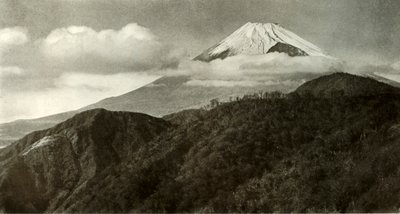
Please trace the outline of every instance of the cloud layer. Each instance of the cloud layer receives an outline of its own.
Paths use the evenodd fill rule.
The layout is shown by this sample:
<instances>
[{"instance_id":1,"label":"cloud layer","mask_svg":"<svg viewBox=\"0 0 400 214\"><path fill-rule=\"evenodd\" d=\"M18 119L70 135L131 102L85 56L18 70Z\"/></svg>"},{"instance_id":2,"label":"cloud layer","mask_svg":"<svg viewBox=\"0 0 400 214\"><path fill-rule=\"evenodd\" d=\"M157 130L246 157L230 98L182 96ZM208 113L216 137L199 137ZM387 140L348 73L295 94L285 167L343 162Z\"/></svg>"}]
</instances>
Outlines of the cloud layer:
<instances>
[{"instance_id":1,"label":"cloud layer","mask_svg":"<svg viewBox=\"0 0 400 214\"><path fill-rule=\"evenodd\" d=\"M11 28L8 28L0 29L0 47L1 49L6 48L12 46L26 44L24 43L28 42L29 38L27 34L27 30L21 27L15 27Z\"/></svg>"},{"instance_id":2,"label":"cloud layer","mask_svg":"<svg viewBox=\"0 0 400 214\"><path fill-rule=\"evenodd\" d=\"M173 66L177 64L177 59L170 47L162 42L148 29L135 23L127 25L119 30L111 30L111 29L96 31L88 27L82 26L73 26L53 30L46 38L41 41L40 47L42 52L49 62L56 66L70 67L72 63L77 67L82 68L92 68L101 71L104 66L120 67L131 70L140 71L158 68Z\"/></svg>"},{"instance_id":3,"label":"cloud layer","mask_svg":"<svg viewBox=\"0 0 400 214\"><path fill-rule=\"evenodd\" d=\"M55 29L42 38L32 41L26 29L19 27L0 29L0 123L16 119L37 117L79 108L110 96L116 96L132 90L150 82L161 76L168 75L188 75L192 79L185 85L199 87L254 87L278 85L282 85L293 88L308 80L327 73L339 71L361 74L374 74L392 80L400 82L400 62L378 65L357 65L347 64L334 58L316 57L291 57L282 53L271 53L266 55L250 56L235 56L207 63L184 58L185 51L171 46L160 38L153 34L149 29L135 23L131 23L117 30L112 29L96 30L86 26L72 26Z\"/></svg>"},{"instance_id":4,"label":"cloud layer","mask_svg":"<svg viewBox=\"0 0 400 214\"><path fill-rule=\"evenodd\" d=\"M17 27L0 29L0 122L10 121L15 119L37 117L59 112L78 108L109 96L115 96L129 91L148 83L159 76L150 71L177 66L181 52L161 40L148 29L135 23L131 23L118 30L108 29L97 31L85 26L72 26L55 29L49 33L46 37L31 41L27 30L22 27Z\"/></svg>"},{"instance_id":5,"label":"cloud layer","mask_svg":"<svg viewBox=\"0 0 400 214\"><path fill-rule=\"evenodd\" d=\"M298 84L317 76L325 73L343 70L343 64L339 60L322 57L290 57L286 54L280 53L272 53L267 55L249 56L242 55L230 57L223 60L215 60L208 63L197 61L183 61L176 70L169 70L169 75L188 75L192 77L192 80L186 84L190 85L205 86L209 87L214 86L224 86L228 87L241 86L247 87L265 85L284 84Z\"/></svg>"},{"instance_id":6,"label":"cloud layer","mask_svg":"<svg viewBox=\"0 0 400 214\"><path fill-rule=\"evenodd\" d=\"M4 60L4 56L8 53L14 51L14 49L25 44L29 41L29 37L27 33L27 30L21 27L14 27L12 28L8 28L0 29L0 67ZM0 68L1 71L0 75L2 75L3 71L8 73L9 70L4 68Z\"/></svg>"},{"instance_id":7,"label":"cloud layer","mask_svg":"<svg viewBox=\"0 0 400 214\"><path fill-rule=\"evenodd\" d=\"M20 92L4 94L2 92L0 99L0 122L9 121L24 118L38 117L57 113L69 110L73 110L94 103L106 97L119 95L133 90L158 78L157 76L151 76L141 73L125 73L105 75L99 74L75 73L65 73L54 81L57 86L50 88L44 88L40 90L25 90Z\"/></svg>"},{"instance_id":8,"label":"cloud layer","mask_svg":"<svg viewBox=\"0 0 400 214\"><path fill-rule=\"evenodd\" d=\"M365 65L360 67L355 71L359 73L364 73L368 74L382 77L386 79L400 83L400 61L399 61L392 64L371 65Z\"/></svg>"}]
</instances>

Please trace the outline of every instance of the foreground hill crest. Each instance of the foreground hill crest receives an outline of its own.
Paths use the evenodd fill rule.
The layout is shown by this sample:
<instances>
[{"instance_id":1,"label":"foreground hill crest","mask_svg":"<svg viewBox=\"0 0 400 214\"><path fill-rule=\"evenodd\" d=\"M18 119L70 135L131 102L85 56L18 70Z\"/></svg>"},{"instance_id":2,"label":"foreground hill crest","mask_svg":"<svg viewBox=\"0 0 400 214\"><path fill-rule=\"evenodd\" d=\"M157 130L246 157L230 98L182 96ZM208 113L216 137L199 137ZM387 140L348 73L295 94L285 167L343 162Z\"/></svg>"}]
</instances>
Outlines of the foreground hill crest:
<instances>
[{"instance_id":1,"label":"foreground hill crest","mask_svg":"<svg viewBox=\"0 0 400 214\"><path fill-rule=\"evenodd\" d=\"M314 91L327 84L323 91L345 90L351 92L351 86L372 88L381 94L351 94L332 98L319 93L315 96L289 94L285 96L266 96L274 93L251 94L208 110L195 109L178 113L162 118L131 112L113 112L102 109L96 109L83 112L49 129L32 133L0 151L0 211L9 212L84 213L102 212L106 213L191 212L353 212L398 211L400 187L398 180L400 155L400 95L380 89L386 85L370 79L343 73L335 73L309 82L302 86ZM349 84L344 88L337 82L338 78Z\"/></svg>"}]
</instances>

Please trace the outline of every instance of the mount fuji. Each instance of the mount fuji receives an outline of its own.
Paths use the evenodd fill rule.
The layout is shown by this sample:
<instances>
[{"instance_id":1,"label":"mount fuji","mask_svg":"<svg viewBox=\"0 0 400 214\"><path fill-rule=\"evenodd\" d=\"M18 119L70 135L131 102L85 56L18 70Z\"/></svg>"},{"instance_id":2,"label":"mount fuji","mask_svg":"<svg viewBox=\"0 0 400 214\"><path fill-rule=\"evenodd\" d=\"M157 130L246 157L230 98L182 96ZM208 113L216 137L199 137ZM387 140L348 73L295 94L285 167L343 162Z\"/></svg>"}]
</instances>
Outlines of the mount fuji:
<instances>
[{"instance_id":1,"label":"mount fuji","mask_svg":"<svg viewBox=\"0 0 400 214\"><path fill-rule=\"evenodd\" d=\"M270 85L240 86L232 87L211 86L209 87L186 84L192 79L188 76L166 76L140 88L119 96L106 98L98 102L74 111L70 111L36 119L20 120L8 123L0 124L0 145L7 145L28 133L37 130L48 128L70 117L79 112L96 108L104 108L108 110L141 112L155 116L162 116L186 109L197 108L207 105L211 99L227 100L231 97L235 97L260 91L271 91L278 90L284 92L288 92L293 90L301 83L288 85L279 83ZM290 56L316 56L329 57L319 48L296 35L277 24L247 23L217 44L204 52L194 59L208 62L218 58L223 59L230 56L239 55L258 55L267 54L273 52L281 52L286 53ZM308 79L316 77L315 74L303 78Z\"/></svg>"},{"instance_id":2,"label":"mount fuji","mask_svg":"<svg viewBox=\"0 0 400 214\"><path fill-rule=\"evenodd\" d=\"M309 42L303 39L294 33L284 28L278 24L270 23L252 23L248 22L230 35L215 45L209 48L193 59L208 62L217 59L223 59L230 56L241 55L259 55L274 52L281 52L286 53L290 56L321 56L328 57L321 49Z\"/></svg>"}]
</instances>

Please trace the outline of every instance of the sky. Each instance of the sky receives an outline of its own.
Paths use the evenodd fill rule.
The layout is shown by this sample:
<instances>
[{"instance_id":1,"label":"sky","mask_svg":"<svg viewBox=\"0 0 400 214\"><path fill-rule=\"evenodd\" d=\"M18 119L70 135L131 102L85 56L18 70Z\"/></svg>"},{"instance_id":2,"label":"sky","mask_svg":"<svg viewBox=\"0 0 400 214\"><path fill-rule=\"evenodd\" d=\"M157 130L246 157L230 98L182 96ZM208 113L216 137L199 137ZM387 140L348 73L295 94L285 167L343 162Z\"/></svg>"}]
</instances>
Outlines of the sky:
<instances>
[{"instance_id":1,"label":"sky","mask_svg":"<svg viewBox=\"0 0 400 214\"><path fill-rule=\"evenodd\" d=\"M74 109L90 104L104 98L125 93L148 83L168 72L186 72L181 70L215 69L225 65L225 73L230 67L226 63L207 65L188 65L187 61L222 39L247 22L277 23L319 47L332 56L345 61L352 65L369 70L380 69L388 77L398 78L396 73L400 68L400 1L396 0L243 0L174 0L142 0L138 1L116 0L60 0L56 1L44 0L37 1L25 0L1 0L0 5L0 123L23 118L32 118ZM292 65L309 65L309 61L305 62L291 61ZM287 60L284 56L278 56L280 62ZM314 67L320 68L325 62Z\"/></svg>"}]
</instances>

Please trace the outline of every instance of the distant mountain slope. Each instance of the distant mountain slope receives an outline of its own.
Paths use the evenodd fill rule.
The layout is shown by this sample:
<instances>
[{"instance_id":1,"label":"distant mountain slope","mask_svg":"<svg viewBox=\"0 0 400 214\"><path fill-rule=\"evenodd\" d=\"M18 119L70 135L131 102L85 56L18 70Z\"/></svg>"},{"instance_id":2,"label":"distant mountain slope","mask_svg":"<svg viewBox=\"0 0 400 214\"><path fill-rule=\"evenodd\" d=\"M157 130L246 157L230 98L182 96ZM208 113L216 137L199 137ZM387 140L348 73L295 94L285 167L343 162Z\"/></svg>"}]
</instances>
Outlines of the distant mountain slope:
<instances>
[{"instance_id":1,"label":"distant mountain slope","mask_svg":"<svg viewBox=\"0 0 400 214\"><path fill-rule=\"evenodd\" d=\"M104 108L110 110L118 110L139 112L143 112L155 116L161 116L179 111L185 109L198 108L209 104L210 100L215 98L227 101L231 97L241 96L245 94L262 90L270 91L274 90L289 91L295 89L280 84L268 86L267 85L263 86L245 87L237 86L233 87L203 86L187 85L191 77L185 76L167 76L161 78L150 84L128 93L115 97L108 98L89 106L83 108L84 110L94 108Z\"/></svg>"},{"instance_id":2,"label":"distant mountain slope","mask_svg":"<svg viewBox=\"0 0 400 214\"><path fill-rule=\"evenodd\" d=\"M400 88L400 82L395 81L384 77L378 74L371 72L373 73L369 73L363 74L367 77L370 77L371 78L387 84L395 87Z\"/></svg>"},{"instance_id":3,"label":"distant mountain slope","mask_svg":"<svg viewBox=\"0 0 400 214\"><path fill-rule=\"evenodd\" d=\"M142 112L155 116L161 116L186 109L197 108L208 104L211 99L227 100L231 97L241 96L248 93L277 90L287 92L295 89L296 85L288 86L283 83L279 85L247 87L216 87L188 85L189 77L185 76L168 76L159 79L150 84L125 94L119 96L107 98L98 102L74 111L67 112L31 120L21 120L4 124L0 124L0 147L11 143L32 131L44 129L48 128L68 118L78 112L95 108L104 108L109 110ZM286 53L290 56L303 56L307 55L316 56L326 56L319 48L280 26L276 24L268 23L264 24L260 23L247 23L214 47L206 51L198 57L196 57L197 60L210 61L216 58L223 58L234 55L241 54L255 55L264 54L272 52L282 52Z\"/></svg>"},{"instance_id":4,"label":"distant mountain slope","mask_svg":"<svg viewBox=\"0 0 400 214\"><path fill-rule=\"evenodd\" d=\"M277 90L285 92L289 92L295 89L284 85L263 86L251 87L213 87L191 86L186 84L190 78L186 76L172 76L170 77L163 77L150 84L128 93L120 96L112 97L106 99L78 110L58 114L31 120L20 120L10 123L0 124L0 145L7 145L16 140L33 131L49 128L79 112L95 108L104 108L110 110L116 110L140 112L146 113L155 116L162 116L186 109L198 108L207 105L211 99L217 98L226 101L231 97L241 96L248 93L252 93L260 91L270 91ZM333 89L337 92L348 90L347 94L368 93L376 93L375 90L379 93L386 90L393 91L392 87L380 83L370 78L354 78L349 74L334 74L332 79L326 79L326 76L321 79L327 81L320 85L316 85L312 92L314 94L324 93L329 95ZM297 92L304 93L314 86L314 82L312 81L299 88ZM381 77L373 77L390 84L396 86L395 82L387 80ZM330 88L333 84L335 88ZM374 88L376 84L378 88Z\"/></svg>"},{"instance_id":5,"label":"distant mountain slope","mask_svg":"<svg viewBox=\"0 0 400 214\"><path fill-rule=\"evenodd\" d=\"M281 25L270 23L251 23L249 22L244 25L217 44L211 47L198 56L193 59L208 62L217 59L223 59L227 57L241 54L246 55L259 55L274 52L281 52L286 53L290 56L326 56L321 49L280 26Z\"/></svg>"},{"instance_id":6,"label":"distant mountain slope","mask_svg":"<svg viewBox=\"0 0 400 214\"><path fill-rule=\"evenodd\" d=\"M27 134L33 131L49 128L75 115L79 111L69 111L67 112L61 113L35 119L27 119L19 120L7 123L0 124L0 147L3 145L8 145L8 144L21 138Z\"/></svg>"},{"instance_id":7,"label":"distant mountain slope","mask_svg":"<svg viewBox=\"0 0 400 214\"><path fill-rule=\"evenodd\" d=\"M291 87L283 84L272 85L268 86L240 87L219 87L193 86L186 83L191 79L187 76L167 76L159 79L145 86L125 94L119 96L107 98L96 103L77 110L31 120L21 120L4 124L0 124L0 145L7 145L16 140L33 131L49 128L79 112L96 108L103 108L116 111L127 111L140 112L156 116L162 116L186 109L197 108L207 105L211 99L218 99L227 101L231 97L241 96L247 93L251 93L261 91L267 91L278 90L287 92L295 89L296 85Z\"/></svg>"},{"instance_id":8,"label":"distant mountain slope","mask_svg":"<svg viewBox=\"0 0 400 214\"><path fill-rule=\"evenodd\" d=\"M83 112L50 129L33 133L0 151L0 210L7 212L125 212L343 212L394 212L399 209L400 199L399 167L400 157L400 95L395 93L329 97L323 94L312 96L292 93L285 96L275 93L268 93L257 96L251 96L221 105L208 111L200 110L190 110L165 116L170 122L142 114L123 112L111 112L101 109ZM331 82L338 77L331 75L324 79L316 79L313 83ZM361 82L370 81L357 76L349 76Z\"/></svg>"},{"instance_id":9,"label":"distant mountain slope","mask_svg":"<svg viewBox=\"0 0 400 214\"><path fill-rule=\"evenodd\" d=\"M369 96L383 94L400 93L400 89L390 85L375 80L371 78L353 75L346 73L332 73L334 74L319 77L313 80L307 82L300 86L296 91L296 92L301 94L305 94L309 93L315 96L330 96L336 93L340 93L346 96Z\"/></svg>"}]
</instances>

